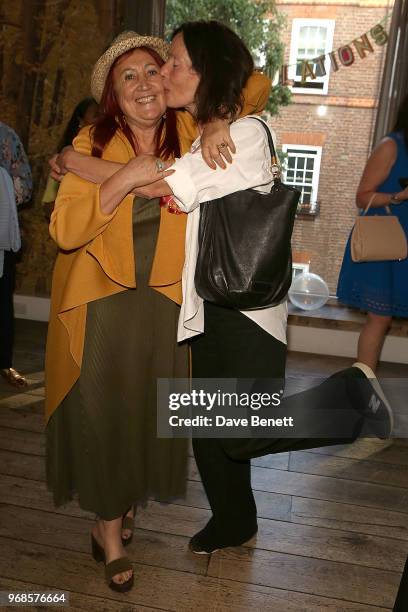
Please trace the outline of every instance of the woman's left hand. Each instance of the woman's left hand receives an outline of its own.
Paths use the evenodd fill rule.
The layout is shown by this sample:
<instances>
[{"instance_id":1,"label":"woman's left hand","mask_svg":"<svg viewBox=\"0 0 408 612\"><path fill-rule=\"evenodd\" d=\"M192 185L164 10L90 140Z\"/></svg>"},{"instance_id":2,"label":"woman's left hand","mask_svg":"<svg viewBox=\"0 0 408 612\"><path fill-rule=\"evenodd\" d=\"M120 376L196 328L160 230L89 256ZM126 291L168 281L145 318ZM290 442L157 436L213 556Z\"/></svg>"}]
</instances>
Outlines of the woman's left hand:
<instances>
[{"instance_id":1,"label":"woman's left hand","mask_svg":"<svg viewBox=\"0 0 408 612\"><path fill-rule=\"evenodd\" d=\"M215 170L218 166L225 170L227 166L225 162L232 163L232 159L231 152L235 153L236 149L230 135L230 128L227 120L220 120L216 119L203 126L203 132L201 138L201 145L202 157L209 167Z\"/></svg>"},{"instance_id":2,"label":"woman's left hand","mask_svg":"<svg viewBox=\"0 0 408 612\"><path fill-rule=\"evenodd\" d=\"M59 182L61 182L66 173L69 171L67 166L68 164L68 159L70 155L74 150L73 145L68 145L62 149L59 153L54 155L48 162L51 168L51 172L50 173L53 179Z\"/></svg>"},{"instance_id":3,"label":"woman's left hand","mask_svg":"<svg viewBox=\"0 0 408 612\"><path fill-rule=\"evenodd\" d=\"M64 174L62 173L60 168L57 162L58 156L58 154L54 154L48 161L48 163L50 167L50 175L55 181L60 182L62 181Z\"/></svg>"}]
</instances>

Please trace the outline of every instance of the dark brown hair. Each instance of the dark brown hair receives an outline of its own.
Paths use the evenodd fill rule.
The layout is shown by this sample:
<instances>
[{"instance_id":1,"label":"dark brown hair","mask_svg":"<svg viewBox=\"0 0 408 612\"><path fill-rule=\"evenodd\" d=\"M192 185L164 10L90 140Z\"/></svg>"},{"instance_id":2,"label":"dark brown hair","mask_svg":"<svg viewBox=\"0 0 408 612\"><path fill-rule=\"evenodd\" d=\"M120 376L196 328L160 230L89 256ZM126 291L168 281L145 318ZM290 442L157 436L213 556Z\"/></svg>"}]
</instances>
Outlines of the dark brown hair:
<instances>
[{"instance_id":1,"label":"dark brown hair","mask_svg":"<svg viewBox=\"0 0 408 612\"><path fill-rule=\"evenodd\" d=\"M81 125L81 121L84 117L90 106L98 106L96 100L91 97L87 97L77 104L69 120L62 137L57 148L57 151L61 151L65 146L71 145L73 140L79 132Z\"/></svg>"},{"instance_id":2,"label":"dark brown hair","mask_svg":"<svg viewBox=\"0 0 408 612\"><path fill-rule=\"evenodd\" d=\"M215 118L235 120L243 106L242 91L254 68L254 63L251 55L244 43L230 28L217 21L197 21L195 22L186 22L174 31L173 38L181 33L194 69L200 76L200 82L197 89L195 102L197 106L196 120L201 123L205 123Z\"/></svg>"},{"instance_id":3,"label":"dark brown hair","mask_svg":"<svg viewBox=\"0 0 408 612\"><path fill-rule=\"evenodd\" d=\"M136 49L131 49L117 58L111 67L106 80L100 103L100 116L92 127L92 136L93 140L92 155L96 157L101 157L104 149L113 137L117 130L120 128L128 139L137 155L139 151L138 144L134 135L125 120L123 113L118 104L114 90L113 73L116 63L121 59L133 53ZM165 118L160 124L156 133L155 156L167 159L173 157L180 157L180 147L177 132L177 123L175 111L171 109L167 109ZM160 67L165 63L156 51L147 47L137 47L149 53Z\"/></svg>"}]
</instances>

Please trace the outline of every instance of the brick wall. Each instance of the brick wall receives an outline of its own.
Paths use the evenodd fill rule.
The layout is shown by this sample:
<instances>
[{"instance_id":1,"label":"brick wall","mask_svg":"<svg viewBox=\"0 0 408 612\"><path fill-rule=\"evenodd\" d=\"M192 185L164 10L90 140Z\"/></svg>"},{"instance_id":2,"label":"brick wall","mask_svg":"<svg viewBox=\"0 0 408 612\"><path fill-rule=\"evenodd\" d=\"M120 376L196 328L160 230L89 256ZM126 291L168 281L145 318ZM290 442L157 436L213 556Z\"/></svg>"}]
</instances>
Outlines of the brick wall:
<instances>
[{"instance_id":1,"label":"brick wall","mask_svg":"<svg viewBox=\"0 0 408 612\"><path fill-rule=\"evenodd\" d=\"M349 67L341 66L338 72L331 71L328 95L295 94L291 106L281 109L280 116L272 120L280 143L295 144L313 144L322 146L322 154L318 198L321 213L315 217L298 217L295 224L293 247L299 259L304 261L303 253L310 259L310 269L323 277L329 285L331 293L335 293L345 245L356 214L355 195L361 175L370 152L377 102L386 47L381 47L373 43L374 52L363 60L356 56L355 63ZM287 24L283 36L286 48L285 61L289 62L290 44L293 18L335 19L333 49L337 48L359 37L382 19L391 3L384 1L356 2L344 1L318 4L310 2L290 2L280 1L280 10L287 14ZM317 116L318 105L327 105L327 114L323 117Z\"/></svg>"}]
</instances>

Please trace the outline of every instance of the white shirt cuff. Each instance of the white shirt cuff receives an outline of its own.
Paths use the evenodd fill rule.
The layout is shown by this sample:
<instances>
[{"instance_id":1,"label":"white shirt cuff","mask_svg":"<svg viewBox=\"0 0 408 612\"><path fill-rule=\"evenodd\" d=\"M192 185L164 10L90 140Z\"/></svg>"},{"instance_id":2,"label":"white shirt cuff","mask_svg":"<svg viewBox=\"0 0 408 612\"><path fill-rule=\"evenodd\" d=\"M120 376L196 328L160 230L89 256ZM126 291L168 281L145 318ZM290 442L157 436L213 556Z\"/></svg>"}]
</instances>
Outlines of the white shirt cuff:
<instances>
[{"instance_id":1,"label":"white shirt cuff","mask_svg":"<svg viewBox=\"0 0 408 612\"><path fill-rule=\"evenodd\" d=\"M175 164L168 169L174 169L175 171L172 175L168 176L164 179L169 185L173 192L174 198L180 209L187 213L196 207L197 190L195 185L188 172L177 162L181 160L176 160Z\"/></svg>"}]
</instances>

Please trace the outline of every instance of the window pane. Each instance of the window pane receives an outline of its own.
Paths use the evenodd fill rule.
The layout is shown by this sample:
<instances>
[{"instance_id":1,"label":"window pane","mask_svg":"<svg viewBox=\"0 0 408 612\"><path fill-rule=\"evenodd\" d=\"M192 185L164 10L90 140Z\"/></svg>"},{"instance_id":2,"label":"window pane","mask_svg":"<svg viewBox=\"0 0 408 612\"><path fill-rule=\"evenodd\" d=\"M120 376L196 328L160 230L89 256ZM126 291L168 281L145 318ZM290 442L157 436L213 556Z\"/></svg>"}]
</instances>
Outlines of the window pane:
<instances>
[{"instance_id":1,"label":"window pane","mask_svg":"<svg viewBox=\"0 0 408 612\"><path fill-rule=\"evenodd\" d=\"M320 64L314 64L314 71L317 77L321 77L324 76L324 73L322 68Z\"/></svg>"},{"instance_id":2,"label":"window pane","mask_svg":"<svg viewBox=\"0 0 408 612\"><path fill-rule=\"evenodd\" d=\"M302 27L301 27L299 31L299 46L302 45L304 45L307 39L307 35L308 27L306 26Z\"/></svg>"},{"instance_id":3,"label":"window pane","mask_svg":"<svg viewBox=\"0 0 408 612\"><path fill-rule=\"evenodd\" d=\"M304 195L304 203L311 203L312 199L312 191L311 187L304 187L304 191L303 189Z\"/></svg>"},{"instance_id":4,"label":"window pane","mask_svg":"<svg viewBox=\"0 0 408 612\"><path fill-rule=\"evenodd\" d=\"M314 21L310 19L311 25L303 25L293 30L293 35L297 46L296 53L296 67L292 67L292 72L295 82L294 87L300 90L309 90L317 93L325 90L329 78L318 64L311 61L316 58L324 55L329 51L328 46L329 27L325 25L313 25ZM301 82L302 70L302 61L307 60L312 63L312 68L316 78L313 79L309 77L303 82Z\"/></svg>"},{"instance_id":5,"label":"window pane","mask_svg":"<svg viewBox=\"0 0 408 612\"><path fill-rule=\"evenodd\" d=\"M301 203L306 204L314 205L315 201L313 186L315 163L315 157L317 154L317 150L310 149L304 150L290 147L286 148L287 158L287 167L284 175L284 179L288 184L293 185L301 191Z\"/></svg>"},{"instance_id":6,"label":"window pane","mask_svg":"<svg viewBox=\"0 0 408 612\"><path fill-rule=\"evenodd\" d=\"M318 39L322 47L325 47L326 43L327 35L327 28L322 26L321 25L318 29L318 35L317 33Z\"/></svg>"}]
</instances>

